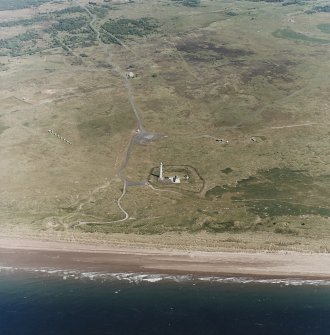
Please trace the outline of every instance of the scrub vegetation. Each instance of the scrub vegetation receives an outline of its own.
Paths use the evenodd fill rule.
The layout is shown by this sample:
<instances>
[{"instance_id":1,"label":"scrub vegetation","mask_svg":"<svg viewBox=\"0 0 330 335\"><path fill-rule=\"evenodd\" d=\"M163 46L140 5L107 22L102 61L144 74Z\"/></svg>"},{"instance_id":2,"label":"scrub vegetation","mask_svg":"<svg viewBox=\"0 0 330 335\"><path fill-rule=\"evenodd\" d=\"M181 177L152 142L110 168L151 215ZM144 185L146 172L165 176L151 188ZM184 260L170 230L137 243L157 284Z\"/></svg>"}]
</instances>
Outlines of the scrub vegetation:
<instances>
[{"instance_id":1,"label":"scrub vegetation","mask_svg":"<svg viewBox=\"0 0 330 335\"><path fill-rule=\"evenodd\" d=\"M102 25L102 41L105 43L113 43L120 44L119 40L126 40L135 36L140 37L146 36L153 33L157 31L158 25L156 20L151 18L146 17L135 20L127 19L109 20Z\"/></svg>"},{"instance_id":2,"label":"scrub vegetation","mask_svg":"<svg viewBox=\"0 0 330 335\"><path fill-rule=\"evenodd\" d=\"M129 240L145 235L175 244L177 235L195 245L200 243L213 249L219 248L320 251L330 242L329 111L329 23L325 1L180 1L165 0L157 3L153 1L88 4L82 1L0 1L0 10L10 10L1 20L0 61L1 79L0 114L1 164L0 175L0 225L2 234L97 241L122 234ZM164 164L165 183L158 181L160 161ZM168 182L176 175L182 181L176 184Z\"/></svg>"},{"instance_id":3,"label":"scrub vegetation","mask_svg":"<svg viewBox=\"0 0 330 335\"><path fill-rule=\"evenodd\" d=\"M200 0L171 0L181 5L188 7L196 7L200 6Z\"/></svg>"},{"instance_id":4,"label":"scrub vegetation","mask_svg":"<svg viewBox=\"0 0 330 335\"><path fill-rule=\"evenodd\" d=\"M54 0L18 0L20 1L14 0L0 0L0 11L7 10L13 10L31 7L36 6L38 6L45 3L51 2Z\"/></svg>"}]
</instances>

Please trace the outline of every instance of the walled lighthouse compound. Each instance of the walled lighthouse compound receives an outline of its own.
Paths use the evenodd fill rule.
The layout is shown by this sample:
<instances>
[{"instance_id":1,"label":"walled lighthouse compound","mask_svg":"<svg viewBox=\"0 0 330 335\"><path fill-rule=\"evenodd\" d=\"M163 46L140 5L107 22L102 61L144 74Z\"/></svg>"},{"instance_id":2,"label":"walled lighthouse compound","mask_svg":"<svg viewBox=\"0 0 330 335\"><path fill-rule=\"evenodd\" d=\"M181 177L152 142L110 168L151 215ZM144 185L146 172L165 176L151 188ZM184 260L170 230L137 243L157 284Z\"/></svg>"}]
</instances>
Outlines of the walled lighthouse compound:
<instances>
[{"instance_id":1,"label":"walled lighthouse compound","mask_svg":"<svg viewBox=\"0 0 330 335\"><path fill-rule=\"evenodd\" d=\"M177 175L168 177L164 177L163 167L163 163L161 161L159 169L159 176L158 181L161 182L167 182L176 183L176 184L180 183L180 179Z\"/></svg>"}]
</instances>

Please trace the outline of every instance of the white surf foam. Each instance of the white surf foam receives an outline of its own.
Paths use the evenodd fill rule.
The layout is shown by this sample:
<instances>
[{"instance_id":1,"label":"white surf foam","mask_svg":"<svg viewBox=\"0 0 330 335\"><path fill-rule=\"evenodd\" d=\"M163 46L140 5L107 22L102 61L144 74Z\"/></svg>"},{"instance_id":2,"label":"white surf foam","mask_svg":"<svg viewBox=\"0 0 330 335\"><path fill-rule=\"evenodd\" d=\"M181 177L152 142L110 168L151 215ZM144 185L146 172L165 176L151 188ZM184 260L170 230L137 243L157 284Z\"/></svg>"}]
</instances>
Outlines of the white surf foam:
<instances>
[{"instance_id":1,"label":"white surf foam","mask_svg":"<svg viewBox=\"0 0 330 335\"><path fill-rule=\"evenodd\" d=\"M282 279L261 279L249 277L226 277L208 276L186 275L147 274L143 273L113 273L91 272L82 272L77 270L73 270L48 268L21 268L4 266L0 266L0 273L27 272L52 277L59 277L65 280L73 279L78 280L90 280L113 281L125 281L132 284L147 283L171 282L182 283L187 282L202 283L226 283L251 284L255 283L264 284L299 286L305 285L324 286L330 286L330 280L313 280L296 278Z\"/></svg>"}]
</instances>

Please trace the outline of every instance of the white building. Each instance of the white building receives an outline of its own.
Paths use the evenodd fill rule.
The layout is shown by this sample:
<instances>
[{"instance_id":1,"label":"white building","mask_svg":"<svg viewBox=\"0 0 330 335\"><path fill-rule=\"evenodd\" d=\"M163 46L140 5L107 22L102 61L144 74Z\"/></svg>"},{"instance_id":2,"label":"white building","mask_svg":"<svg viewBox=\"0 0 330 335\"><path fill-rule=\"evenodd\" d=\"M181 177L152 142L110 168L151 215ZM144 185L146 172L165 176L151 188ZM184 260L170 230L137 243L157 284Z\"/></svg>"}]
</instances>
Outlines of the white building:
<instances>
[{"instance_id":1,"label":"white building","mask_svg":"<svg viewBox=\"0 0 330 335\"><path fill-rule=\"evenodd\" d=\"M173 183L176 183L177 184L181 182L179 177L177 175L169 177L164 177L163 168L163 164L161 161L159 169L159 176L158 180L161 181L165 181L163 180L169 181Z\"/></svg>"},{"instance_id":2,"label":"white building","mask_svg":"<svg viewBox=\"0 0 330 335\"><path fill-rule=\"evenodd\" d=\"M128 79L131 79L135 77L135 74L132 72L128 72L126 75Z\"/></svg>"},{"instance_id":3,"label":"white building","mask_svg":"<svg viewBox=\"0 0 330 335\"><path fill-rule=\"evenodd\" d=\"M175 175L176 176L170 177L167 178L173 183L180 183L180 178L179 177Z\"/></svg>"}]
</instances>

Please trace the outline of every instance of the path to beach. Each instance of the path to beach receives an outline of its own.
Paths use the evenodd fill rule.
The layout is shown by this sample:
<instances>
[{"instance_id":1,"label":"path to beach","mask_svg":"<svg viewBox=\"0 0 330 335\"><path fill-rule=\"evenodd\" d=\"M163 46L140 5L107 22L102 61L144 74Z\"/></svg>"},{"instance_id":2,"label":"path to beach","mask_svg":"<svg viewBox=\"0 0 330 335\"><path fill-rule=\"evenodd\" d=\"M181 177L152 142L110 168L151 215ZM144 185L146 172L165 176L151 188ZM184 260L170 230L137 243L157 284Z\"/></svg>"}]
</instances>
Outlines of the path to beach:
<instances>
[{"instance_id":1,"label":"path to beach","mask_svg":"<svg viewBox=\"0 0 330 335\"><path fill-rule=\"evenodd\" d=\"M117 200L117 205L120 211L123 213L124 217L120 219L112 221L81 221L73 226L75 227L91 224L108 224L122 222L130 218L129 213L122 207L122 201L127 191L127 187L131 185L124 175L124 171L128 164L134 143L146 143L152 141L157 135L147 132L144 128L141 116L137 108L129 79L126 72L121 69L119 65L114 63L110 45L103 42L101 36L100 28L97 27L96 23L97 19L97 15L93 14L87 6L76 1L77 5L86 11L90 19L89 25L96 35L97 44L103 49L104 54L107 55L107 64L111 67L113 72L121 77L127 93L128 100L136 120L136 128L131 133L127 147L123 155L123 159L117 174L123 184L121 196ZM117 41L121 46L136 55L129 47L115 36L108 32L106 33ZM147 186L146 180L132 183L136 186Z\"/></svg>"}]
</instances>

